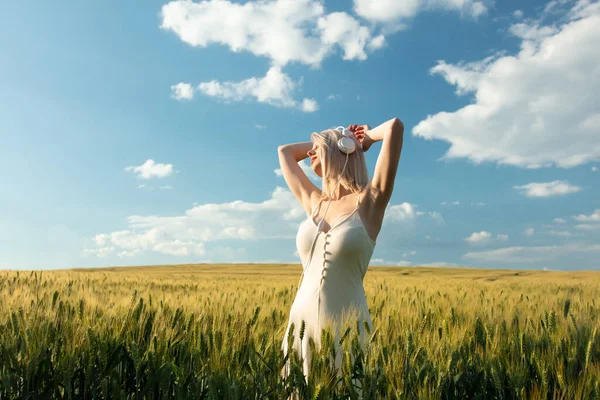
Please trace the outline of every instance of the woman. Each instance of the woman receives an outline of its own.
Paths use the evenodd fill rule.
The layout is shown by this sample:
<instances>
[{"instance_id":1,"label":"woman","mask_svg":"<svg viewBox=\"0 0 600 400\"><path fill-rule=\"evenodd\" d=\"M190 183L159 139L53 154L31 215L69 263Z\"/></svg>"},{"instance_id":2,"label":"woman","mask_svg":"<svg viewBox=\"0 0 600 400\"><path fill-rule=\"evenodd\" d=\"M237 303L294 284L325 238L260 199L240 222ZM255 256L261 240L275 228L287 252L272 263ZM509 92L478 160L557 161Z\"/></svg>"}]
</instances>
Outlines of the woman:
<instances>
[{"instance_id":1,"label":"woman","mask_svg":"<svg viewBox=\"0 0 600 400\"><path fill-rule=\"evenodd\" d=\"M278 148L280 166L287 185L305 210L307 217L299 226L296 243L303 266L302 281L291 308L289 320L282 346L285 355L288 350L288 335L292 322L295 327L293 345L303 359L303 372L307 379L311 363L310 358L309 336L320 346L321 329L329 322L341 322L351 308L358 312L358 317L372 326L371 320L362 283L381 227L386 207L391 197L403 141L403 123L396 117L372 129L367 125L351 125L346 129L331 129L311 134L311 141L283 145ZM369 181L364 154L375 141L383 141L376 164L373 177ZM322 179L322 189L314 186L297 163L309 156L311 169ZM351 141L340 147L338 143L345 133ZM303 339L298 336L303 320L305 324ZM335 364L339 369L341 361L341 350ZM282 372L284 378L289 372L286 366ZM363 328L360 334L362 339L366 336ZM355 147L354 151L348 151L347 147ZM328 202L327 206L322 206L324 201Z\"/></svg>"}]
</instances>

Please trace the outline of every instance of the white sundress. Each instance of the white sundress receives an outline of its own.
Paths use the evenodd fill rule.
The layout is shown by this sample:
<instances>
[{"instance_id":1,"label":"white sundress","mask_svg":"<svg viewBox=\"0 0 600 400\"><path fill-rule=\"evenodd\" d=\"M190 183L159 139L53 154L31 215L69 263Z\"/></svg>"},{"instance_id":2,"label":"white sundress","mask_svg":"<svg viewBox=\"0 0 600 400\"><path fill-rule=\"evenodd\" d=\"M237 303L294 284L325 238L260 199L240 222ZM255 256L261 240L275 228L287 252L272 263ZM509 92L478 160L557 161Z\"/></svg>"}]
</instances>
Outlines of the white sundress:
<instances>
[{"instance_id":1,"label":"white sundress","mask_svg":"<svg viewBox=\"0 0 600 400\"><path fill-rule=\"evenodd\" d=\"M291 323L295 324L293 346L303 358L303 370L306 380L311 364L311 356L308 338L312 337L318 350L320 345L321 328L325 326L326 320L340 321L348 306L355 306L360 320L360 335L363 342L367 335L362 321L366 320L372 330L372 322L366 300L363 282L376 242L370 238L359 213L360 196L359 194L354 211L340 216L337 223L334 222L327 232L319 231L313 217L320 207L321 201L314 212L300 223L296 239L298 253L305 268L302 281L290 310L289 320L282 345L284 355L288 352L287 339ZM341 368L342 352L337 350L335 364L337 368ZM301 343L299 333L302 320L305 320L305 332ZM318 234L309 266L305 266L310 257L311 247L316 234ZM289 360L281 373L284 378L289 374ZM338 345L339 336L333 332L336 344Z\"/></svg>"}]
</instances>

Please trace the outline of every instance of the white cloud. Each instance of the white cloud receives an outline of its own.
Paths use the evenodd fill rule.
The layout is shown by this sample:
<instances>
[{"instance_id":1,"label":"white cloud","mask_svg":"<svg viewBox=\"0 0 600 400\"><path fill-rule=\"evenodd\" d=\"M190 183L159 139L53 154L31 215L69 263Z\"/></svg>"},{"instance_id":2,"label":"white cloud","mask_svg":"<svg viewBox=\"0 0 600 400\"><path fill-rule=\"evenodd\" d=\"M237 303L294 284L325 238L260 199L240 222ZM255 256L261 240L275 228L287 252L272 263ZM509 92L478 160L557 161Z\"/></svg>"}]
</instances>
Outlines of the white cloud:
<instances>
[{"instance_id":1,"label":"white cloud","mask_svg":"<svg viewBox=\"0 0 600 400\"><path fill-rule=\"evenodd\" d=\"M415 264L411 262L406 260L397 261L393 261L387 260L380 258L375 258L371 260L370 265L379 266L407 266Z\"/></svg>"},{"instance_id":2,"label":"white cloud","mask_svg":"<svg viewBox=\"0 0 600 400\"><path fill-rule=\"evenodd\" d=\"M351 16L342 12L326 13L322 2L315 0L281 0L249 1L242 4L225 0L210 0L199 2L180 0L170 2L162 7L162 29L173 31L182 41L192 46L205 47L214 43L229 47L234 52L246 52L271 59L274 65L283 66L291 62L298 62L318 67L325 57L335 52L336 48L341 48L345 60L357 59L362 60L367 57L366 50L372 51L384 44L379 36L374 37L368 27L363 26Z\"/></svg>"},{"instance_id":3,"label":"white cloud","mask_svg":"<svg viewBox=\"0 0 600 400\"><path fill-rule=\"evenodd\" d=\"M266 125L258 124L257 124L254 126L258 129L266 129Z\"/></svg>"},{"instance_id":4,"label":"white cloud","mask_svg":"<svg viewBox=\"0 0 600 400\"><path fill-rule=\"evenodd\" d=\"M370 21L375 22L390 24L398 29L404 28L409 20L422 11L440 10L457 11L464 15L474 18L476 18L484 14L488 11L488 7L482 1L464 0L407 0L403 1L393 0L354 0L354 10L360 16Z\"/></svg>"},{"instance_id":5,"label":"white cloud","mask_svg":"<svg viewBox=\"0 0 600 400\"><path fill-rule=\"evenodd\" d=\"M596 14L596 15L600 14L600 3L596 1L584 0L579 0L573 7L569 12L568 17L570 19L577 19L585 17L589 15ZM552 0L551 3L567 4L570 2L563 0Z\"/></svg>"},{"instance_id":6,"label":"white cloud","mask_svg":"<svg viewBox=\"0 0 600 400\"><path fill-rule=\"evenodd\" d=\"M540 26L535 23L527 22L529 23L517 23L509 27L509 31L511 34L517 37L526 41L531 41L537 43L541 42L543 40L556 34L560 30L554 26Z\"/></svg>"},{"instance_id":7,"label":"white cloud","mask_svg":"<svg viewBox=\"0 0 600 400\"><path fill-rule=\"evenodd\" d=\"M522 18L524 14L522 10L518 9L513 12L513 16L518 19L520 19Z\"/></svg>"},{"instance_id":8,"label":"white cloud","mask_svg":"<svg viewBox=\"0 0 600 400\"><path fill-rule=\"evenodd\" d=\"M594 230L600 230L600 224L594 224L596 225L590 224L579 224L574 226L576 227L574 228L581 230L585 230L589 231Z\"/></svg>"},{"instance_id":9,"label":"white cloud","mask_svg":"<svg viewBox=\"0 0 600 400\"><path fill-rule=\"evenodd\" d=\"M523 233L527 236L533 236L535 232L534 228L530 227L526 229L525 229Z\"/></svg>"},{"instance_id":10,"label":"white cloud","mask_svg":"<svg viewBox=\"0 0 600 400\"><path fill-rule=\"evenodd\" d=\"M132 257L138 254L139 253L139 249L134 249L134 250L127 251L129 250L124 250L116 254L120 258L128 257Z\"/></svg>"},{"instance_id":11,"label":"white cloud","mask_svg":"<svg viewBox=\"0 0 600 400\"><path fill-rule=\"evenodd\" d=\"M331 94L328 97L327 95L327 100L336 100L341 98L341 95Z\"/></svg>"},{"instance_id":12,"label":"white cloud","mask_svg":"<svg viewBox=\"0 0 600 400\"><path fill-rule=\"evenodd\" d=\"M446 81L456 87L457 94L473 94L473 103L453 112L442 112L429 116L414 127L413 134L424 138L444 140L452 144L443 158L467 158L476 163L493 162L531 168L555 165L566 168L600 159L600 68L600 53L596 50L600 39L600 12L597 7L583 7L584 1L580 1L578 10L566 16L573 19L560 26L541 26L535 21L513 25L509 31L521 39L521 51L514 56L498 53L481 61L453 64L440 61L430 72L444 77Z\"/></svg>"},{"instance_id":13,"label":"white cloud","mask_svg":"<svg viewBox=\"0 0 600 400\"><path fill-rule=\"evenodd\" d=\"M407 202L402 203L397 205L389 205L384 215L384 218L394 221L399 221L410 220L416 218L417 214L415 206Z\"/></svg>"},{"instance_id":14,"label":"white cloud","mask_svg":"<svg viewBox=\"0 0 600 400\"><path fill-rule=\"evenodd\" d=\"M415 221L417 217L426 215L439 224L444 224L444 219L441 213L436 211L417 211L418 206L407 202L404 202L399 204L393 205L389 204L384 215L384 223L388 221L394 222L399 221Z\"/></svg>"},{"instance_id":15,"label":"white cloud","mask_svg":"<svg viewBox=\"0 0 600 400\"><path fill-rule=\"evenodd\" d=\"M471 205L476 206L483 206L486 204L483 202L471 202Z\"/></svg>"},{"instance_id":16,"label":"white cloud","mask_svg":"<svg viewBox=\"0 0 600 400\"><path fill-rule=\"evenodd\" d=\"M314 112L318 110L319 108L317 103L316 100L312 99L304 98L302 102L301 109L302 111L307 112Z\"/></svg>"},{"instance_id":17,"label":"white cloud","mask_svg":"<svg viewBox=\"0 0 600 400\"><path fill-rule=\"evenodd\" d=\"M97 234L99 235L95 235L92 239L95 243L97 246L102 247L106 245L109 242L110 236L106 234Z\"/></svg>"},{"instance_id":18,"label":"white cloud","mask_svg":"<svg viewBox=\"0 0 600 400\"><path fill-rule=\"evenodd\" d=\"M597 167L593 166L591 169L592 172L596 172L597 171Z\"/></svg>"},{"instance_id":19,"label":"white cloud","mask_svg":"<svg viewBox=\"0 0 600 400\"><path fill-rule=\"evenodd\" d=\"M577 216L573 216L573 220L574 219L579 222L600 222L600 209L596 209L593 213L589 215L581 214Z\"/></svg>"},{"instance_id":20,"label":"white cloud","mask_svg":"<svg viewBox=\"0 0 600 400\"><path fill-rule=\"evenodd\" d=\"M372 51L379 49L384 45L385 41L382 35L372 38L369 28L360 25L358 21L351 16L344 12L334 12L318 19L317 25L320 32L322 43L332 47L337 44L343 49L343 60L366 60L367 58L365 47Z\"/></svg>"},{"instance_id":21,"label":"white cloud","mask_svg":"<svg viewBox=\"0 0 600 400\"><path fill-rule=\"evenodd\" d=\"M481 231L479 232L473 232L469 237L465 238L465 242L466 241L473 244L488 242L491 239L492 235L490 232L485 231Z\"/></svg>"},{"instance_id":22,"label":"white cloud","mask_svg":"<svg viewBox=\"0 0 600 400\"><path fill-rule=\"evenodd\" d=\"M439 204L441 205L452 205L457 206L455 205L460 205L460 201L457 200L457 201L450 202L444 201Z\"/></svg>"},{"instance_id":23,"label":"white cloud","mask_svg":"<svg viewBox=\"0 0 600 400\"><path fill-rule=\"evenodd\" d=\"M467 265L450 262L439 261L439 262L419 263L418 266L442 267L456 267L469 268L469 266Z\"/></svg>"},{"instance_id":24,"label":"white cloud","mask_svg":"<svg viewBox=\"0 0 600 400\"><path fill-rule=\"evenodd\" d=\"M177 256L186 256L191 254L198 255L205 255L204 244L202 243L196 243L192 241L182 241L178 239L176 240L156 243L152 249L157 252Z\"/></svg>"},{"instance_id":25,"label":"white cloud","mask_svg":"<svg viewBox=\"0 0 600 400\"><path fill-rule=\"evenodd\" d=\"M566 223L566 220L562 218L554 218L553 221L555 223L560 223L558 224Z\"/></svg>"},{"instance_id":26,"label":"white cloud","mask_svg":"<svg viewBox=\"0 0 600 400\"><path fill-rule=\"evenodd\" d=\"M579 256L583 254L590 258L589 253L600 255L600 244L588 244L574 243L574 244L547 246L530 246L532 247L518 246L510 247L487 251L473 252L469 252L463 255L464 258L486 263L490 263L494 262L501 263L529 263L555 260L560 257L571 255L575 255Z\"/></svg>"},{"instance_id":27,"label":"white cloud","mask_svg":"<svg viewBox=\"0 0 600 400\"><path fill-rule=\"evenodd\" d=\"M174 189L173 186L169 185L163 185L158 187L150 186L149 186L145 184L138 184L137 187L139 189L147 190L148 191L152 191L156 189L161 190L172 190Z\"/></svg>"},{"instance_id":28,"label":"white cloud","mask_svg":"<svg viewBox=\"0 0 600 400\"><path fill-rule=\"evenodd\" d=\"M277 66L274 66L269 69L264 77L260 78L253 77L239 82L221 82L214 80L200 83L198 86L199 91L208 96L217 98L227 103L251 100L272 105L278 107L294 107L306 112L313 112L319 109L316 100L305 98L300 104L292 97L299 83L295 82Z\"/></svg>"},{"instance_id":29,"label":"white cloud","mask_svg":"<svg viewBox=\"0 0 600 400\"><path fill-rule=\"evenodd\" d=\"M385 37L384 35L378 35L371 40L367 46L368 50L374 51L382 47L386 44Z\"/></svg>"},{"instance_id":30,"label":"white cloud","mask_svg":"<svg viewBox=\"0 0 600 400\"><path fill-rule=\"evenodd\" d=\"M373 21L391 23L401 19L408 19L414 17L418 12L423 2L420 0L398 1L392 0L354 0L354 10L356 14L368 20Z\"/></svg>"},{"instance_id":31,"label":"white cloud","mask_svg":"<svg viewBox=\"0 0 600 400\"><path fill-rule=\"evenodd\" d=\"M132 215L127 218L127 225L125 229L95 235L92 239L94 246L84 250L84 254L91 255L105 256L116 251L119 257L129 257L146 252L154 252L176 256L194 256L225 257L217 253L218 243L225 241L252 241L270 239L294 239L300 222L306 218L305 211L290 191L277 186L268 199L255 203L238 200L230 202L211 204L198 204L179 215L167 216L150 215L146 216ZM400 209L416 218L416 213L411 205L404 203L398 207L390 206L395 211L391 213L397 218L402 217ZM245 255L235 253L238 260Z\"/></svg>"},{"instance_id":32,"label":"white cloud","mask_svg":"<svg viewBox=\"0 0 600 400\"><path fill-rule=\"evenodd\" d=\"M172 92L171 97L177 100L189 100L193 99L194 95L194 90L191 84L181 82L170 87Z\"/></svg>"},{"instance_id":33,"label":"white cloud","mask_svg":"<svg viewBox=\"0 0 600 400\"><path fill-rule=\"evenodd\" d=\"M411 252L406 252L402 254L402 257L412 256L416 255L417 252L415 251L409 251Z\"/></svg>"},{"instance_id":34,"label":"white cloud","mask_svg":"<svg viewBox=\"0 0 600 400\"><path fill-rule=\"evenodd\" d=\"M474 232L468 237L463 240L471 244L482 244L489 243L493 238L492 233L485 231L478 232ZM499 241L505 241L510 237L506 234L497 234L495 239Z\"/></svg>"},{"instance_id":35,"label":"white cloud","mask_svg":"<svg viewBox=\"0 0 600 400\"><path fill-rule=\"evenodd\" d=\"M174 172L172 164L155 163L155 161L149 158L145 163L139 166L130 166L123 169L127 172L132 172L138 175L138 177L145 179L149 179L155 177L161 178L166 177L170 175Z\"/></svg>"},{"instance_id":36,"label":"white cloud","mask_svg":"<svg viewBox=\"0 0 600 400\"><path fill-rule=\"evenodd\" d=\"M280 67L272 66L263 78L257 78L253 77L239 82L225 82L221 83L215 80L208 82L203 82L198 85L198 90L206 95L218 98L227 101L240 101L252 98L258 101L281 107L292 107L296 106L296 101L291 96L297 84L287 75L281 71Z\"/></svg>"},{"instance_id":37,"label":"white cloud","mask_svg":"<svg viewBox=\"0 0 600 400\"><path fill-rule=\"evenodd\" d=\"M98 257L103 258L111 254L115 251L115 247L111 246L106 246L108 247L104 247L89 249L84 249L83 252L84 256L87 256L94 255Z\"/></svg>"},{"instance_id":38,"label":"white cloud","mask_svg":"<svg viewBox=\"0 0 600 400\"><path fill-rule=\"evenodd\" d=\"M570 232L566 231L560 231L552 230L549 232L552 236L565 237L571 237L572 235Z\"/></svg>"},{"instance_id":39,"label":"white cloud","mask_svg":"<svg viewBox=\"0 0 600 400\"><path fill-rule=\"evenodd\" d=\"M239 200L227 203L198 205L188 210L182 215L165 217L159 216L129 216L127 229L103 234L96 235L93 240L98 247L113 247L117 250L131 252L143 252L150 251L172 255L205 255L205 242L216 242L229 239L246 240L292 237L300 218L305 217L305 212L291 192L278 186L272 193L270 198L262 202L252 203ZM87 249L88 253L98 252L98 249ZM127 252L120 256L128 256Z\"/></svg>"},{"instance_id":40,"label":"white cloud","mask_svg":"<svg viewBox=\"0 0 600 400\"><path fill-rule=\"evenodd\" d=\"M564 181L554 180L556 181L541 183L533 182L525 185L517 186L513 186L513 188L521 191L526 197L547 197L559 195L563 195L580 191L582 188L578 186L569 184L568 182Z\"/></svg>"},{"instance_id":41,"label":"white cloud","mask_svg":"<svg viewBox=\"0 0 600 400\"><path fill-rule=\"evenodd\" d=\"M441 213L436 211L430 211L426 213L432 218L432 219L438 223L442 224L445 223L444 219ZM417 214L420 215L419 211Z\"/></svg>"}]
</instances>

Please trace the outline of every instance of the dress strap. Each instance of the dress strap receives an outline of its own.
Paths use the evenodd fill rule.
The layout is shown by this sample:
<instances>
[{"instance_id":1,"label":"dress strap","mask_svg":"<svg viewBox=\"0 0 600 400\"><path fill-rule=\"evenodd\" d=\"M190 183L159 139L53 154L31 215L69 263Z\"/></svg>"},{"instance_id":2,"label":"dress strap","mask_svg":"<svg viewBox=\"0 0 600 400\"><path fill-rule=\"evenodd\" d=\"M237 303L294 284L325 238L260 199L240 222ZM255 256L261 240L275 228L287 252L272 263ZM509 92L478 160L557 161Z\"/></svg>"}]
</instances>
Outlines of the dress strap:
<instances>
[{"instance_id":1,"label":"dress strap","mask_svg":"<svg viewBox=\"0 0 600 400\"><path fill-rule=\"evenodd\" d=\"M357 197L356 208L360 207L359 206L360 196L360 192L359 192Z\"/></svg>"},{"instance_id":2,"label":"dress strap","mask_svg":"<svg viewBox=\"0 0 600 400\"><path fill-rule=\"evenodd\" d=\"M314 217L315 213L319 210L321 203L324 200L321 198L318 203L314 210L312 211L311 216L312 217Z\"/></svg>"}]
</instances>

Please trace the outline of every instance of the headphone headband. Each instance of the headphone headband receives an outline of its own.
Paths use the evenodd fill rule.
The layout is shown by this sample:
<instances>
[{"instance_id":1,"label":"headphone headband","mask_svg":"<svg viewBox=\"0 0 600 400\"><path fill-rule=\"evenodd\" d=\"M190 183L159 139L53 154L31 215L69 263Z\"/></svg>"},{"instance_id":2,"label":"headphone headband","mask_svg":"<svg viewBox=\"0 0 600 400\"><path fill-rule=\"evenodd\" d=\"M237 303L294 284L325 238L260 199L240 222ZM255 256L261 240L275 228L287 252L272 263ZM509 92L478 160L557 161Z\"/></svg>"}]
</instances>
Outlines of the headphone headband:
<instances>
[{"instance_id":1,"label":"headphone headband","mask_svg":"<svg viewBox=\"0 0 600 400\"><path fill-rule=\"evenodd\" d=\"M351 136L352 134L352 132L347 129L343 126L339 126L334 129L339 131L345 136Z\"/></svg>"}]
</instances>

